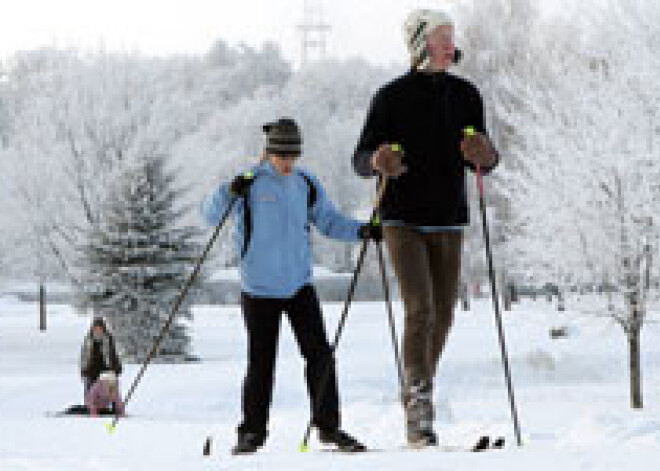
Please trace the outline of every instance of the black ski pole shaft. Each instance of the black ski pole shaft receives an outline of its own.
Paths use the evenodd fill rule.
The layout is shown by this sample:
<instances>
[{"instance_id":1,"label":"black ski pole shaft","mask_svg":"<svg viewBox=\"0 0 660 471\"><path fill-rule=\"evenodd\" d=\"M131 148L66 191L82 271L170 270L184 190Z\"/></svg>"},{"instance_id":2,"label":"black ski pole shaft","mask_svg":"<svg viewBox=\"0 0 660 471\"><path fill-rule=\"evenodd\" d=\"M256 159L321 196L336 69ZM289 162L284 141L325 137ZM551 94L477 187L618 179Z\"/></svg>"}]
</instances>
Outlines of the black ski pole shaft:
<instances>
[{"instance_id":1,"label":"black ski pole shaft","mask_svg":"<svg viewBox=\"0 0 660 471\"><path fill-rule=\"evenodd\" d=\"M338 343L341 337L352 301L357 283L358 277L364 262L369 240L365 239L362 244L357 264L352 277L348 292L338 324L335 335L330 347L330 357L317 386L317 395L314 406L311 410L316 410L316 406L320 405L325 389L331 373L334 360L334 354L337 348ZM304 433L303 439L298 450L303 452L308 451L308 444L311 433L312 423L312 418L310 417Z\"/></svg>"},{"instance_id":2,"label":"black ski pole shaft","mask_svg":"<svg viewBox=\"0 0 660 471\"><path fill-rule=\"evenodd\" d=\"M479 195L479 200L485 243L491 290L491 295L494 308L500 348L502 360L508 392L510 407L514 430L518 446L522 446L522 440L515 399L509 363L502 318L500 310L496 282L487 218L484 194L484 189L481 168L477 165L476 170L476 176Z\"/></svg>"},{"instance_id":3,"label":"black ski pole shaft","mask_svg":"<svg viewBox=\"0 0 660 471\"><path fill-rule=\"evenodd\" d=\"M313 411L320 405L324 394L324 390L331 373L334 360L334 354L342 334L349 310L354 294L359 274L363 266L368 245L368 239L364 238L349 288L347 296L333 341L330 347L330 357L323 373L318 383L317 391L318 391L312 410ZM377 194L369 221L372 222L376 220L380 203L384 195L387 185L387 181L384 177L379 183ZM312 423L313 418L311 416L299 447L299 451L304 452L308 451L308 444L311 433Z\"/></svg>"},{"instance_id":4,"label":"black ski pole shaft","mask_svg":"<svg viewBox=\"0 0 660 471\"><path fill-rule=\"evenodd\" d=\"M395 321L393 313L390 293L382 247L382 244L379 240L376 244L378 253L384 293L386 306L388 314L390 332L398 375L400 385L401 393L403 393L404 385L404 377L402 364L398 346L398 337L396 331Z\"/></svg>"},{"instance_id":5,"label":"black ski pole shaft","mask_svg":"<svg viewBox=\"0 0 660 471\"><path fill-rule=\"evenodd\" d=\"M364 263L366 253L368 245L368 239L364 239L361 248L355 270L354 270L347 296L333 341L331 345L330 357L324 372L319 381L317 389L318 393L314 406L317 406L321 403L325 388L331 372L334 359L334 354L342 334L349 310L354 294L358 277ZM376 220L379 205L385 190L387 181L383 180L379 188L377 198L369 221L372 222ZM303 438L300 445L299 450L303 452L308 451L308 444L311 433L312 423L312 419L310 416Z\"/></svg>"},{"instance_id":6,"label":"black ski pole shaft","mask_svg":"<svg viewBox=\"0 0 660 471\"><path fill-rule=\"evenodd\" d=\"M124 406L126 406L132 397L149 364L158 351L160 344L168 331L180 306L187 295L190 288L196 279L203 264L218 237L220 232L226 221L238 198L233 196L224 214L216 226L212 235L204 250L200 256L192 272L185 283L173 305L168 318L157 336L151 349L129 389L124 399ZM108 425L108 431L113 432L121 416L117 415L113 419L112 423Z\"/></svg>"}]
</instances>

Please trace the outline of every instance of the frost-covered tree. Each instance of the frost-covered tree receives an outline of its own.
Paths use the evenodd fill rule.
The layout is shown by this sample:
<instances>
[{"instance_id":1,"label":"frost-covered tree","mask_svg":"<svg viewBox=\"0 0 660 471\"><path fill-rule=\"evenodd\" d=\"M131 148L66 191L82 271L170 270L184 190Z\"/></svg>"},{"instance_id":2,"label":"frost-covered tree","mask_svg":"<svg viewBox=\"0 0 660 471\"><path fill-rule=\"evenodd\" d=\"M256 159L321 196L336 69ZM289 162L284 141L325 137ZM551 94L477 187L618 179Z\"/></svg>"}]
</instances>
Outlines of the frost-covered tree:
<instances>
[{"instance_id":1,"label":"frost-covered tree","mask_svg":"<svg viewBox=\"0 0 660 471\"><path fill-rule=\"evenodd\" d=\"M42 50L15 55L8 70L9 86L13 93L13 133L6 156L11 162L12 186L18 209L31 216L35 224L26 224L26 230L41 240L72 281L77 281L72 270L74 254L84 232L98 222L100 207L108 179L114 168L133 156L167 150L190 125L189 114L183 113L185 92L179 79L181 64L131 56L103 54L82 56L73 51Z\"/></svg>"},{"instance_id":2,"label":"frost-covered tree","mask_svg":"<svg viewBox=\"0 0 660 471\"><path fill-rule=\"evenodd\" d=\"M87 241L80 253L80 263L84 281L86 300L96 312L106 318L113 330L123 357L131 361L143 361L151 350L154 340L165 324L175 300L202 250L195 242L196 228L179 225L182 216L188 208L181 206L181 190L176 187L175 172L166 168L167 160L162 154L138 159L114 173L97 222L87 234ZM190 342L186 322L192 319L189 305L184 302L160 347L156 361L179 361L188 359Z\"/></svg>"},{"instance_id":3,"label":"frost-covered tree","mask_svg":"<svg viewBox=\"0 0 660 471\"><path fill-rule=\"evenodd\" d=\"M126 161L139 155L170 154L177 143L201 127L218 111L231 106L267 87L281 88L291 71L275 47L267 44L259 51L244 46L233 48L218 40L207 55L201 56L176 56L161 58L101 52L86 55L74 50L44 49L17 53L6 61L1 84L8 97L2 102L10 119L7 143L0 166L10 188L9 193L15 213L22 215L23 232L38 241L39 250L28 248L22 255L27 259L38 253L57 262L60 271L73 283L79 285L73 269L76 250L84 241L86 231L97 223L109 176ZM181 163L187 167L195 167L200 158L193 151Z\"/></svg>"},{"instance_id":4,"label":"frost-covered tree","mask_svg":"<svg viewBox=\"0 0 660 471\"><path fill-rule=\"evenodd\" d=\"M505 197L509 210L507 247L521 270L546 278L552 276L564 284L595 283L615 286L620 303L613 302L608 314L623 327L629 346L632 406L642 408L640 348L640 335L650 294L652 259L658 240L657 206L659 202L660 150L653 145L659 131L653 125L657 121L659 88L655 74L660 65L656 52L660 44L660 5L641 1L613 1L566 4L570 19L554 16L545 19L544 27L537 25L535 38L527 44L528 52L520 57L534 57L536 62L503 69L501 83L510 99L495 101L496 114L506 129L512 129L506 150L511 162L501 170L499 191ZM574 18L580 18L580 29L574 23Z\"/></svg>"},{"instance_id":5,"label":"frost-covered tree","mask_svg":"<svg viewBox=\"0 0 660 471\"><path fill-rule=\"evenodd\" d=\"M457 68L458 73L465 76L475 83L482 93L489 132L501 157L501 162L496 171L485 180L489 219L491 226L495 267L503 281L509 278L526 279L528 274L520 266L520 255L511 250L509 242L517 230L511 223L511 208L502 191L501 176L503 169L517 166L517 155L511 151L516 142L517 134L525 131L510 125L507 119L509 113L502 113L502 108L516 110L522 105L510 85L512 80L529 80L532 87L536 85L535 79L542 76L532 77L528 72L543 67L543 61L534 54L538 36L542 35L543 27L540 20L540 4L534 0L486 0L478 2L463 1L455 3L457 46L463 51L463 56ZM469 181L468 190L471 201L471 216L472 226L465 232L464 273L468 282L477 283L487 275L476 189L474 181Z\"/></svg>"},{"instance_id":6,"label":"frost-covered tree","mask_svg":"<svg viewBox=\"0 0 660 471\"><path fill-rule=\"evenodd\" d=\"M11 117L8 104L7 76L0 61L0 149L5 148L8 144Z\"/></svg>"}]
</instances>

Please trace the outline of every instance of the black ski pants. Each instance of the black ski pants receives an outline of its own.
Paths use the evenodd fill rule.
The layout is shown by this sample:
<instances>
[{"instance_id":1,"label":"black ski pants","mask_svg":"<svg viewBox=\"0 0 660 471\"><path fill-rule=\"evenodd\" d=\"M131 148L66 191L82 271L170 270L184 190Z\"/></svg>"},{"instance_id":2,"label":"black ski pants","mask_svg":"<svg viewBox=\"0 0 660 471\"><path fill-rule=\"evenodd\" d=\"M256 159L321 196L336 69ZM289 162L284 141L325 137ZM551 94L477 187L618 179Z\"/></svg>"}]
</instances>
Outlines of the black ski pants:
<instances>
[{"instance_id":1,"label":"black ski pants","mask_svg":"<svg viewBox=\"0 0 660 471\"><path fill-rule=\"evenodd\" d=\"M326 336L320 304L314 287L306 284L291 298L285 299L256 297L242 292L241 304L248 338L248 365L243 387L242 406L243 419L238 428L239 433L253 433L266 437L267 427L274 383L274 374L282 312L286 313L301 353L306 363L305 372L308 392L310 397L313 423L317 428L331 430L339 427L340 421L338 389L333 355ZM322 392L318 390L319 383L329 367L329 374Z\"/></svg>"}]
</instances>

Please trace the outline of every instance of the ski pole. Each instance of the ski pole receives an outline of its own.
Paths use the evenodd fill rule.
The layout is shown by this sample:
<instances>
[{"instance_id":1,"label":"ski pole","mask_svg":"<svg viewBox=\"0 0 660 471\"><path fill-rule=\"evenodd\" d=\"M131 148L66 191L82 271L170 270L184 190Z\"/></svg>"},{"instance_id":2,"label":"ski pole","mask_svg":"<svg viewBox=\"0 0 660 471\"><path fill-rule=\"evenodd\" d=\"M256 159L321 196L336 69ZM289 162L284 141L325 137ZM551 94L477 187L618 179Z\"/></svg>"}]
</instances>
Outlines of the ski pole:
<instances>
[{"instance_id":1,"label":"ski pole","mask_svg":"<svg viewBox=\"0 0 660 471\"><path fill-rule=\"evenodd\" d=\"M386 306L388 313L388 318L394 353L400 385L401 393L403 393L404 381L403 369L398 346L398 337L396 333L395 321L393 315L392 306L383 253L381 240L376 243L378 253ZM380 186L375 204L379 205L383 197L387 181L385 176L384 181ZM393 144L390 148L394 151L404 151L399 144Z\"/></svg>"},{"instance_id":2,"label":"ski pole","mask_svg":"<svg viewBox=\"0 0 660 471\"><path fill-rule=\"evenodd\" d=\"M168 331L180 306L197 277L201 267L208 255L238 198L237 196L233 196L228 207L220 220L216 226L214 232L197 262L193 271L188 278L173 305L168 318L157 336L151 349L134 380L124 399L124 404L125 408L132 397L138 384L143 376L147 367L157 352L160 344ZM113 433L121 416L116 415L111 422L105 426L109 433Z\"/></svg>"},{"instance_id":3,"label":"ski pole","mask_svg":"<svg viewBox=\"0 0 660 471\"><path fill-rule=\"evenodd\" d=\"M323 374L320 379L316 390L318 394L312 408L312 412L320 405L323 394L331 373L334 360L334 355L343 331L348 314L349 308L352 302L359 274L363 266L368 245L368 239L365 238L362 243L356 266L354 270L350 285L333 341L330 346L330 356ZM384 193L387 182L387 179L382 179L379 188L377 197L369 221L372 222L376 220L377 216L377 212ZM305 452L309 451L308 443L311 433L313 417L310 417L304 433L303 438L299 446L299 452Z\"/></svg>"},{"instance_id":4,"label":"ski pole","mask_svg":"<svg viewBox=\"0 0 660 471\"><path fill-rule=\"evenodd\" d=\"M510 405L511 415L513 422L514 430L518 446L522 446L522 440L514 394L503 325L499 304L490 240L485 203L483 179L480 166L476 165L475 171L479 197L480 208L485 244L491 289L491 295L494 308L501 355L504 370ZM475 132L474 128L470 126L464 129L465 136L473 136Z\"/></svg>"},{"instance_id":5,"label":"ski pole","mask_svg":"<svg viewBox=\"0 0 660 471\"><path fill-rule=\"evenodd\" d=\"M388 314L388 318L397 371L400 385L401 393L403 393L404 385L404 380L403 369L398 346L398 337L396 331L395 321L393 313L390 293L382 247L382 244L379 240L376 244L378 253L384 293L386 306Z\"/></svg>"}]
</instances>

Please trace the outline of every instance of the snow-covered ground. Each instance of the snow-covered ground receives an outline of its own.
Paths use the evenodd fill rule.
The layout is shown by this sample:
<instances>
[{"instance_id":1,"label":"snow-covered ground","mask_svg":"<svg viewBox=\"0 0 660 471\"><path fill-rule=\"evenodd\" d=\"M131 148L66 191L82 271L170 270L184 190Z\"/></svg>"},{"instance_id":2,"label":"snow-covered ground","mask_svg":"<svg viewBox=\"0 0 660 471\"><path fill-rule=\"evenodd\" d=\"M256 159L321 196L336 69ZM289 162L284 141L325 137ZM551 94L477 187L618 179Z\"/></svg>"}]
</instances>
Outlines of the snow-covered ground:
<instances>
[{"instance_id":1,"label":"snow-covered ground","mask_svg":"<svg viewBox=\"0 0 660 471\"><path fill-rule=\"evenodd\" d=\"M505 451L483 453L406 452L400 449L403 442L403 416L398 401L397 378L383 303L359 303L353 307L337 354L345 428L372 447L392 451L354 455L296 451L308 418L302 363L288 327L283 328L269 439L264 450L250 457L232 457L229 453L239 415L240 391L245 359L245 336L238 307L197 307L194 325L195 349L204 362L196 364L150 366L128 409L131 417L120 421L114 435L104 429L109 419L49 418L47 414L83 400L77 365L80 343L89 322L67 306L50 306L48 333L38 333L37 306L0 297L0 471L143 470L223 470L227 469L366 470L546 470L626 470L657 469L660 459L660 325L650 323L643 330L643 358L646 408L640 412L629 409L626 343L620 328L607 319L558 313L543 301L525 301L506 314L505 325L525 446L515 448L492 311L487 300L475 302L473 312L458 312L435 393L439 414L438 430L441 441L452 446L469 442L482 433L507 435L508 445ZM572 337L560 340L549 339L549 327L569 324ZM333 334L341 305L325 305L328 330ZM122 378L124 389L131 383L138 368L129 364ZM202 457L202 446L207 435L213 438L213 456ZM395 306L401 331L401 306ZM320 449L314 437L311 450Z\"/></svg>"},{"instance_id":2,"label":"snow-covered ground","mask_svg":"<svg viewBox=\"0 0 660 471\"><path fill-rule=\"evenodd\" d=\"M238 269L234 267L235 268L221 268L213 270L210 274L209 281L240 281L240 275ZM350 278L351 274L334 272L322 266L315 265L313 268L313 275L315 280L318 280L322 278Z\"/></svg>"}]
</instances>

